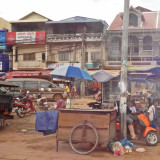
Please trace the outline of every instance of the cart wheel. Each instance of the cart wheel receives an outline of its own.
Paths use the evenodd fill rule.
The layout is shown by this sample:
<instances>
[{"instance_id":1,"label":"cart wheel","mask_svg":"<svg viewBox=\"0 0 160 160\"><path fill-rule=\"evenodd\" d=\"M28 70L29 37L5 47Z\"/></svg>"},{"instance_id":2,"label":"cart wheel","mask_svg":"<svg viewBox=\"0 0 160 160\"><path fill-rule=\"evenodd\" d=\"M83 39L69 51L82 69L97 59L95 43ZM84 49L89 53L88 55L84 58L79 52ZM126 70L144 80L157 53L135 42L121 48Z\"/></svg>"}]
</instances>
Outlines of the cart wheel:
<instances>
[{"instance_id":1,"label":"cart wheel","mask_svg":"<svg viewBox=\"0 0 160 160\"><path fill-rule=\"evenodd\" d=\"M4 115L0 114L0 129L3 129L5 125L5 119Z\"/></svg>"},{"instance_id":2,"label":"cart wheel","mask_svg":"<svg viewBox=\"0 0 160 160\"><path fill-rule=\"evenodd\" d=\"M85 122L80 123L73 127L70 134L69 141L71 147L76 153L81 154L88 154L94 150L97 146L98 142L98 134L96 128L91 124L85 121Z\"/></svg>"}]
</instances>

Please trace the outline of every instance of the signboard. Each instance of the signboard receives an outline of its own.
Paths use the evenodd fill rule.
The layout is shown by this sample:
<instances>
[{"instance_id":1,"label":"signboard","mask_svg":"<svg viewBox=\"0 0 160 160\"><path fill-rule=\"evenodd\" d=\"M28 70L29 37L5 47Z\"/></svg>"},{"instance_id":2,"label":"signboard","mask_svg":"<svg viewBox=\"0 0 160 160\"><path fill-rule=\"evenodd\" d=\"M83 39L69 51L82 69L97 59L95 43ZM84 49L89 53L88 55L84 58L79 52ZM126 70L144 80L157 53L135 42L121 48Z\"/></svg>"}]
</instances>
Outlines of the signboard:
<instances>
[{"instance_id":1,"label":"signboard","mask_svg":"<svg viewBox=\"0 0 160 160\"><path fill-rule=\"evenodd\" d=\"M47 68L48 66L48 69L54 69L61 66L68 66L81 67L81 64L79 63L50 63L52 64L48 64Z\"/></svg>"},{"instance_id":2,"label":"signboard","mask_svg":"<svg viewBox=\"0 0 160 160\"><path fill-rule=\"evenodd\" d=\"M8 32L7 35L7 44L16 44L14 43L19 44L46 44L46 35L45 31L38 31L34 32Z\"/></svg>"},{"instance_id":3,"label":"signboard","mask_svg":"<svg viewBox=\"0 0 160 160\"><path fill-rule=\"evenodd\" d=\"M2 71L2 62L0 62L0 71Z\"/></svg>"},{"instance_id":4,"label":"signboard","mask_svg":"<svg viewBox=\"0 0 160 160\"><path fill-rule=\"evenodd\" d=\"M0 30L0 50L6 50L7 49L6 42L6 34L7 30Z\"/></svg>"}]
</instances>

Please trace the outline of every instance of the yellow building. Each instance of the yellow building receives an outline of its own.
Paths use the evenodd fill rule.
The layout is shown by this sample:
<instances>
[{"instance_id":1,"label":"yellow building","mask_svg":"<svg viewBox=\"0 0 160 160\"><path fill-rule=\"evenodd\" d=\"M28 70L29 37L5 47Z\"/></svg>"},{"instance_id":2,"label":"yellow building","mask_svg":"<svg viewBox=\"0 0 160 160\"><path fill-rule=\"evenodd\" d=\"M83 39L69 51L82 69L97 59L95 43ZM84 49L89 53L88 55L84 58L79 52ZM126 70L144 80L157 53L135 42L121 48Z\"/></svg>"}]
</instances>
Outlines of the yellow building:
<instances>
[{"instance_id":1,"label":"yellow building","mask_svg":"<svg viewBox=\"0 0 160 160\"><path fill-rule=\"evenodd\" d=\"M6 20L0 17L0 30L6 30L11 31L11 24Z\"/></svg>"}]
</instances>

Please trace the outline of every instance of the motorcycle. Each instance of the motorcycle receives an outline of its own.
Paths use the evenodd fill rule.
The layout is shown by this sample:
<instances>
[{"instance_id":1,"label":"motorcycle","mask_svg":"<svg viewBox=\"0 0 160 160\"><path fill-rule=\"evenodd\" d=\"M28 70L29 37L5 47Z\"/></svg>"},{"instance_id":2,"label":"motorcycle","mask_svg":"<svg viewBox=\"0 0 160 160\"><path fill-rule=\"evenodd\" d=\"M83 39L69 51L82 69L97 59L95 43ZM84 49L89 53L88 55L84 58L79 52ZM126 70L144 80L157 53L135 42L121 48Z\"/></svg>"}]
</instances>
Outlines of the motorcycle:
<instances>
[{"instance_id":1,"label":"motorcycle","mask_svg":"<svg viewBox=\"0 0 160 160\"><path fill-rule=\"evenodd\" d=\"M23 96L16 98L12 99L14 100L13 106L15 110L15 111L20 118L22 118L26 115L25 114L32 112L34 112L35 114L36 111L34 107L33 106L32 99L29 94L29 91L27 91L27 92L23 94Z\"/></svg>"},{"instance_id":2,"label":"motorcycle","mask_svg":"<svg viewBox=\"0 0 160 160\"><path fill-rule=\"evenodd\" d=\"M99 94L97 99L96 102L92 102L86 104L93 109L102 109L102 94Z\"/></svg>"},{"instance_id":3,"label":"motorcycle","mask_svg":"<svg viewBox=\"0 0 160 160\"><path fill-rule=\"evenodd\" d=\"M49 105L46 97L42 97L42 92L41 92L37 94L37 98L36 102L38 107L39 107L40 110L48 110L48 109L50 106Z\"/></svg>"},{"instance_id":4,"label":"motorcycle","mask_svg":"<svg viewBox=\"0 0 160 160\"><path fill-rule=\"evenodd\" d=\"M147 117L143 111L142 111L137 114L138 120L138 125L135 126L136 134L138 138L139 141L144 140L145 140L146 144L150 146L153 146L157 145L158 141L157 129L154 128L150 126L150 123ZM120 124L121 123L117 122L117 131L119 131Z\"/></svg>"}]
</instances>

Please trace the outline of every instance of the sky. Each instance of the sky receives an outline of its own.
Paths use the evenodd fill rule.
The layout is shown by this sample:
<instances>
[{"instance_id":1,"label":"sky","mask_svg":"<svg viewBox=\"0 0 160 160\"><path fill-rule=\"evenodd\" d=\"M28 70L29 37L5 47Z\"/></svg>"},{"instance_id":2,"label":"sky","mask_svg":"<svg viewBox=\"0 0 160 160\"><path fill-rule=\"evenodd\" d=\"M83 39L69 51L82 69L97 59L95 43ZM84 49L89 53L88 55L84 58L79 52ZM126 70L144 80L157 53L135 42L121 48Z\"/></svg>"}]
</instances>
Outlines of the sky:
<instances>
[{"instance_id":1,"label":"sky","mask_svg":"<svg viewBox=\"0 0 160 160\"><path fill-rule=\"evenodd\" d=\"M34 11L54 21L56 21L76 16L79 16L91 18L104 20L110 25L111 23L115 17L119 12L123 12L124 8L124 0L2 0L0 3L0 17L1 17L9 21L15 20L19 20L21 18ZM131 5L134 7L141 6L145 8L147 8L154 11L160 10L160 0L130 0L130 7Z\"/></svg>"}]
</instances>

